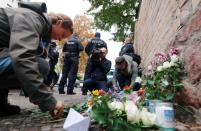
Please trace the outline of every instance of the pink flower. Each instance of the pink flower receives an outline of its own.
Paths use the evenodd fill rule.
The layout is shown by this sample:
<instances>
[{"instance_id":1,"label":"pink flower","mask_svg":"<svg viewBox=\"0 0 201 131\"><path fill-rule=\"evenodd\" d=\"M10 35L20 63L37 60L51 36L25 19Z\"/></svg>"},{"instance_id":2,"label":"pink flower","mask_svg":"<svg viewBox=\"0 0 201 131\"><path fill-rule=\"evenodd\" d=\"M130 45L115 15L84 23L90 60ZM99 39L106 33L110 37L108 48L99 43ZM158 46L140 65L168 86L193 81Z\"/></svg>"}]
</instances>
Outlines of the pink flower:
<instances>
[{"instance_id":1,"label":"pink flower","mask_svg":"<svg viewBox=\"0 0 201 131\"><path fill-rule=\"evenodd\" d=\"M101 89L100 91L99 89L99 95L103 96L104 95L107 93L105 91Z\"/></svg>"},{"instance_id":2,"label":"pink flower","mask_svg":"<svg viewBox=\"0 0 201 131\"><path fill-rule=\"evenodd\" d=\"M180 52L178 48L172 47L169 52L169 54L170 56L175 55L179 55L179 51Z\"/></svg>"}]
</instances>

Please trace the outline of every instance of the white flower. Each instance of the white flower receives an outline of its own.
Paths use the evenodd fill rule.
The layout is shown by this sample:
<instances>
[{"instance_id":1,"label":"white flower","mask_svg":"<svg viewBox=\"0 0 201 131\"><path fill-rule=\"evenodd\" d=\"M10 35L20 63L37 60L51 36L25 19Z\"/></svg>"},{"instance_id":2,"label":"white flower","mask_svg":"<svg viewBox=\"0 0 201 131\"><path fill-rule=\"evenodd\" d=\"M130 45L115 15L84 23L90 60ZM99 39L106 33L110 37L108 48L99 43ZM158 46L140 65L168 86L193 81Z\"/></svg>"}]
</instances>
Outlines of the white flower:
<instances>
[{"instance_id":1,"label":"white flower","mask_svg":"<svg viewBox=\"0 0 201 131\"><path fill-rule=\"evenodd\" d=\"M143 124L147 126L150 126L156 124L156 114L148 112L146 108L143 108L141 112L140 113L140 118Z\"/></svg>"},{"instance_id":2,"label":"white flower","mask_svg":"<svg viewBox=\"0 0 201 131\"><path fill-rule=\"evenodd\" d=\"M124 108L122 107L124 107L122 103L122 102L117 101L116 103L116 107L114 107L118 110L122 111Z\"/></svg>"},{"instance_id":3,"label":"white flower","mask_svg":"<svg viewBox=\"0 0 201 131\"><path fill-rule=\"evenodd\" d=\"M171 62L177 62L179 58L178 57L178 56L174 54L175 55L170 56L171 58Z\"/></svg>"},{"instance_id":4,"label":"white flower","mask_svg":"<svg viewBox=\"0 0 201 131\"><path fill-rule=\"evenodd\" d=\"M125 111L127 115L127 121L131 122L133 124L138 123L140 119L139 111L136 105L131 101L126 101L125 106Z\"/></svg>"},{"instance_id":5,"label":"white flower","mask_svg":"<svg viewBox=\"0 0 201 131\"><path fill-rule=\"evenodd\" d=\"M116 102L114 101L110 103L110 102L107 103L109 108L112 110L115 110L115 106Z\"/></svg>"},{"instance_id":6,"label":"white flower","mask_svg":"<svg viewBox=\"0 0 201 131\"><path fill-rule=\"evenodd\" d=\"M175 66L175 62L171 61L170 64L171 68L173 66Z\"/></svg>"},{"instance_id":7,"label":"white flower","mask_svg":"<svg viewBox=\"0 0 201 131\"><path fill-rule=\"evenodd\" d=\"M97 103L100 104L103 102L100 100L98 100Z\"/></svg>"},{"instance_id":8,"label":"white flower","mask_svg":"<svg viewBox=\"0 0 201 131\"><path fill-rule=\"evenodd\" d=\"M148 68L148 71L152 70L152 65L150 65L146 68Z\"/></svg>"},{"instance_id":9,"label":"white flower","mask_svg":"<svg viewBox=\"0 0 201 131\"><path fill-rule=\"evenodd\" d=\"M136 82L141 83L142 81L143 80L139 77L137 77L135 81Z\"/></svg>"},{"instance_id":10,"label":"white flower","mask_svg":"<svg viewBox=\"0 0 201 131\"><path fill-rule=\"evenodd\" d=\"M167 80L163 80L162 83L166 86L170 85L169 84Z\"/></svg>"},{"instance_id":11,"label":"white flower","mask_svg":"<svg viewBox=\"0 0 201 131\"><path fill-rule=\"evenodd\" d=\"M159 72L163 70L163 66L158 66L157 68L157 72L158 70Z\"/></svg>"},{"instance_id":12,"label":"white flower","mask_svg":"<svg viewBox=\"0 0 201 131\"><path fill-rule=\"evenodd\" d=\"M121 111L125 108L123 108L123 104L121 102L114 100L114 101L110 103L109 101L108 103L108 107L112 110L117 110Z\"/></svg>"},{"instance_id":13,"label":"white flower","mask_svg":"<svg viewBox=\"0 0 201 131\"><path fill-rule=\"evenodd\" d=\"M171 67L169 62L167 61L163 63L163 68L166 69L170 67Z\"/></svg>"}]
</instances>

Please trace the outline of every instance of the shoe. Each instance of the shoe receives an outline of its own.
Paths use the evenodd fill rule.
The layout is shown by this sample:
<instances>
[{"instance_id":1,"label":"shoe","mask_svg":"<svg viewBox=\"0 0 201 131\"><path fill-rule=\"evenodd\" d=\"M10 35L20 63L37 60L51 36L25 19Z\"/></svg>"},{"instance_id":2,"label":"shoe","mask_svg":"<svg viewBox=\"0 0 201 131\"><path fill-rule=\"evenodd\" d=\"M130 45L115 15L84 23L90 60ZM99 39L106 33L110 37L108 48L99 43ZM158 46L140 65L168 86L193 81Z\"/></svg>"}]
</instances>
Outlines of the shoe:
<instances>
[{"instance_id":1,"label":"shoe","mask_svg":"<svg viewBox=\"0 0 201 131\"><path fill-rule=\"evenodd\" d=\"M0 117L3 117L13 115L20 114L20 107L18 106L8 104L4 104L6 105L1 106L0 111Z\"/></svg>"},{"instance_id":2,"label":"shoe","mask_svg":"<svg viewBox=\"0 0 201 131\"><path fill-rule=\"evenodd\" d=\"M87 92L82 92L82 95L87 95Z\"/></svg>"},{"instance_id":3,"label":"shoe","mask_svg":"<svg viewBox=\"0 0 201 131\"><path fill-rule=\"evenodd\" d=\"M59 91L59 94L65 94L65 92L63 91Z\"/></svg>"},{"instance_id":4,"label":"shoe","mask_svg":"<svg viewBox=\"0 0 201 131\"><path fill-rule=\"evenodd\" d=\"M67 92L68 95L75 95L76 93L72 91L71 92Z\"/></svg>"}]
</instances>

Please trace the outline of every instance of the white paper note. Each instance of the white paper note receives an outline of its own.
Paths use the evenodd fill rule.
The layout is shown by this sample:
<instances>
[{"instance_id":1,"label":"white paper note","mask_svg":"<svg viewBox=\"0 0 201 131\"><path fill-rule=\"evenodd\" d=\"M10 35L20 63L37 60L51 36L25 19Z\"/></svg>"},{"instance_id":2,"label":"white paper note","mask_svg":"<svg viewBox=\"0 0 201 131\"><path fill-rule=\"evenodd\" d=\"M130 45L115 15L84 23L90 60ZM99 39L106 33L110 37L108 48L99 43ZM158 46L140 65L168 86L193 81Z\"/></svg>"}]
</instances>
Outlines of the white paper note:
<instances>
[{"instance_id":1,"label":"white paper note","mask_svg":"<svg viewBox=\"0 0 201 131\"><path fill-rule=\"evenodd\" d=\"M84 117L79 113L73 109L71 108L66 119L63 127L65 131L88 131L90 124L90 118L88 117Z\"/></svg>"}]
</instances>

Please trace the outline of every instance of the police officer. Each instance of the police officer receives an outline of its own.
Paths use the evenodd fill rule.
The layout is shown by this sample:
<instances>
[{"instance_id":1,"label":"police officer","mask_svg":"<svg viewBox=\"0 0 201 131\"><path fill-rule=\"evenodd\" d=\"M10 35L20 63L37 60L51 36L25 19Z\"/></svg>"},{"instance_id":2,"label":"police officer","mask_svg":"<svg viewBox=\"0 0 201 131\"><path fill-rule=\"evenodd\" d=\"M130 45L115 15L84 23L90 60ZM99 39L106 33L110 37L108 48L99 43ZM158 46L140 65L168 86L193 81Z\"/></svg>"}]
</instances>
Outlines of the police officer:
<instances>
[{"instance_id":1,"label":"police officer","mask_svg":"<svg viewBox=\"0 0 201 131\"><path fill-rule=\"evenodd\" d=\"M141 62L141 57L135 53L133 46L133 44L131 40L133 40L129 37L126 37L124 43L124 44L121 49L119 53L119 56L127 55L132 57L135 62L137 62L138 66Z\"/></svg>"},{"instance_id":2,"label":"police officer","mask_svg":"<svg viewBox=\"0 0 201 131\"><path fill-rule=\"evenodd\" d=\"M124 44L121 49L119 53L119 56L126 55L128 55L132 57L132 54L134 54L133 42L132 44L131 39L130 37L126 37L124 43Z\"/></svg>"},{"instance_id":3,"label":"police officer","mask_svg":"<svg viewBox=\"0 0 201 131\"><path fill-rule=\"evenodd\" d=\"M80 42L77 38L77 34L73 34L72 36L67 43L65 43L63 48L64 56L64 64L63 68L61 82L60 80L59 87L59 94L65 94L64 90L64 86L66 83L68 77L67 90L67 94L72 95L76 94L77 93L73 92L74 86L76 79L78 70L79 58L79 53L81 50L82 52L84 48Z\"/></svg>"},{"instance_id":4,"label":"police officer","mask_svg":"<svg viewBox=\"0 0 201 131\"><path fill-rule=\"evenodd\" d=\"M90 40L85 48L85 51L89 57L91 55L92 51L94 51L99 48L99 49L104 47L105 48L107 49L107 45L106 42L101 39L101 34L98 32L95 33L95 38L94 38Z\"/></svg>"}]
</instances>

